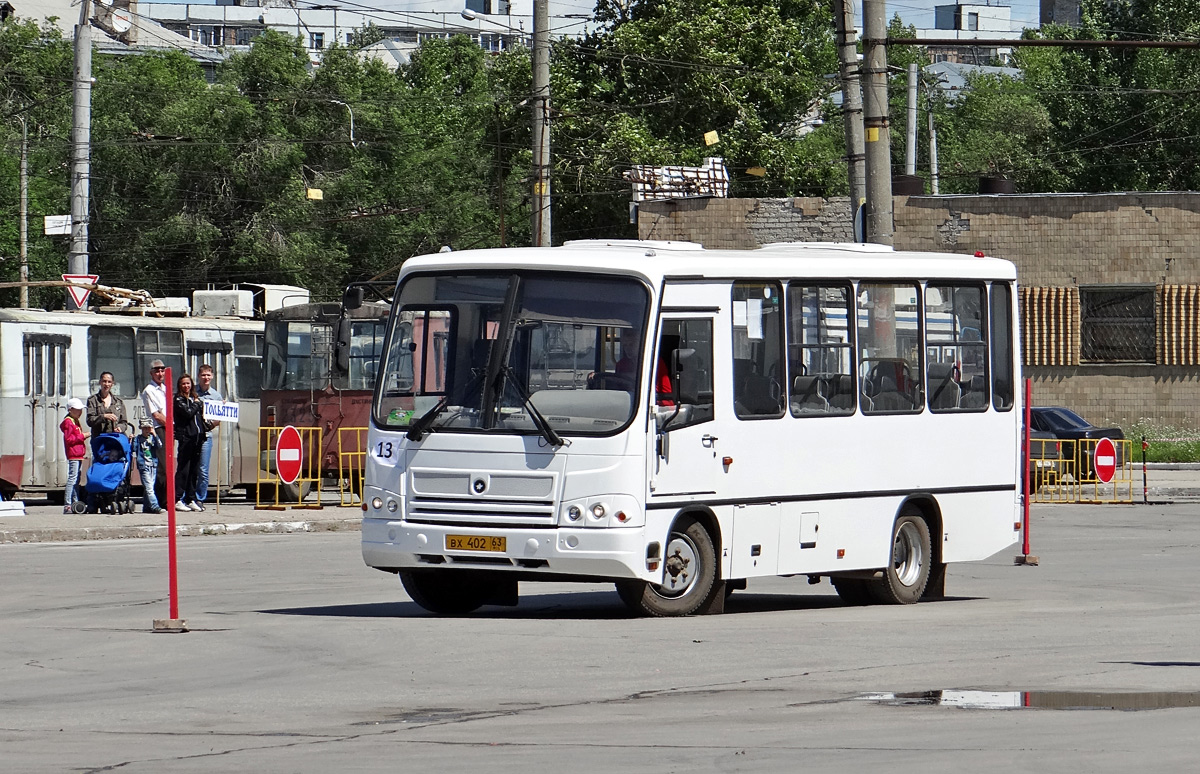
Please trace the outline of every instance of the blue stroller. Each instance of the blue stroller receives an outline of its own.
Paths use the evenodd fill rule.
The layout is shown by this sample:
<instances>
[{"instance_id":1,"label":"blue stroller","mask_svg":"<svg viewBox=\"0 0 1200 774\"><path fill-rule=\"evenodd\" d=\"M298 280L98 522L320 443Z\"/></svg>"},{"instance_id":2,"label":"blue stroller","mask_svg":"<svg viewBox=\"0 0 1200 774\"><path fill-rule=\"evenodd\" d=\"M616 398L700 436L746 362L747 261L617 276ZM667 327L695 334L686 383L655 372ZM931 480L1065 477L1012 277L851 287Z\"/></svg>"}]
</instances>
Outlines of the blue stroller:
<instances>
[{"instance_id":1,"label":"blue stroller","mask_svg":"<svg viewBox=\"0 0 1200 774\"><path fill-rule=\"evenodd\" d=\"M93 461L87 472L87 513L131 513L133 509L130 492L131 449L129 439L122 433L104 433L93 436L91 443Z\"/></svg>"}]
</instances>

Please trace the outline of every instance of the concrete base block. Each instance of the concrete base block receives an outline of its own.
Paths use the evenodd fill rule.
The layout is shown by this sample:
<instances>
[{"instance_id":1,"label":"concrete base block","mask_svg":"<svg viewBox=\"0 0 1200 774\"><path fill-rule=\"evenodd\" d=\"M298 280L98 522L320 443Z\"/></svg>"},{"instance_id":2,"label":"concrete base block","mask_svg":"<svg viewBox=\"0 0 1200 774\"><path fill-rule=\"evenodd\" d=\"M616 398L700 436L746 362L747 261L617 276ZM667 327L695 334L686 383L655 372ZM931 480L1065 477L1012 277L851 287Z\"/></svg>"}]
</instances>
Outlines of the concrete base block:
<instances>
[{"instance_id":1,"label":"concrete base block","mask_svg":"<svg viewBox=\"0 0 1200 774\"><path fill-rule=\"evenodd\" d=\"M1014 558L1014 564L1019 565L1028 565L1035 566L1039 564L1039 558L1035 555L1019 555Z\"/></svg>"},{"instance_id":2,"label":"concrete base block","mask_svg":"<svg viewBox=\"0 0 1200 774\"><path fill-rule=\"evenodd\" d=\"M180 633L189 631L186 620L184 619L155 619L153 622L153 632Z\"/></svg>"}]
</instances>

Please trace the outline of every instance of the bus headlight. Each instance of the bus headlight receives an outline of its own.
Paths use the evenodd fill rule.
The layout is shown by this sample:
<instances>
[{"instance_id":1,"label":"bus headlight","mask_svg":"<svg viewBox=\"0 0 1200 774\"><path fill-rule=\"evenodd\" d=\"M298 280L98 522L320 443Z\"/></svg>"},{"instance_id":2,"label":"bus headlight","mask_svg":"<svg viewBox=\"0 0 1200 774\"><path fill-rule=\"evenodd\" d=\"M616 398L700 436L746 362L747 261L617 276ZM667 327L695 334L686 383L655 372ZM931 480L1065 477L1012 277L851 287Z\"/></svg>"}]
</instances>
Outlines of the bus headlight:
<instances>
[{"instance_id":1,"label":"bus headlight","mask_svg":"<svg viewBox=\"0 0 1200 774\"><path fill-rule=\"evenodd\" d=\"M645 522L643 510L635 498L625 495L600 495L593 497L563 502L560 512L560 524L573 527L584 526L589 528L608 527L644 526Z\"/></svg>"},{"instance_id":2,"label":"bus headlight","mask_svg":"<svg viewBox=\"0 0 1200 774\"><path fill-rule=\"evenodd\" d=\"M398 509L398 501L394 499L389 499L387 502L387 508L390 513L395 513Z\"/></svg>"},{"instance_id":3,"label":"bus headlight","mask_svg":"<svg viewBox=\"0 0 1200 774\"><path fill-rule=\"evenodd\" d=\"M381 510L383 507L383 500L379 497L374 497L371 501L371 506L373 510Z\"/></svg>"}]
</instances>

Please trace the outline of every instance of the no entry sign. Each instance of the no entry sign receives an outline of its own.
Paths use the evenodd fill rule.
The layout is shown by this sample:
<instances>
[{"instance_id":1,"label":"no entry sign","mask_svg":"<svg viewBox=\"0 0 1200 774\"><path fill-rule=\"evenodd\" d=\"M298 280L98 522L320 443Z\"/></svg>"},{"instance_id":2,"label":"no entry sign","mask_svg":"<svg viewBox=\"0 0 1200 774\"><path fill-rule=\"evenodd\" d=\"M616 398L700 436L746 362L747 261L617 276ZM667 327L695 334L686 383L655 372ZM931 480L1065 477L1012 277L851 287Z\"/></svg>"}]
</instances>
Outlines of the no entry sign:
<instances>
[{"instance_id":1,"label":"no entry sign","mask_svg":"<svg viewBox=\"0 0 1200 774\"><path fill-rule=\"evenodd\" d=\"M279 477L284 483L291 484L298 478L301 471L303 457L301 436L294 426L289 425L283 428L279 436L276 447L276 466Z\"/></svg>"},{"instance_id":2,"label":"no entry sign","mask_svg":"<svg viewBox=\"0 0 1200 774\"><path fill-rule=\"evenodd\" d=\"M1116 453L1115 446L1109 438L1101 438L1096 445L1094 453L1094 468L1097 479L1103 483L1110 483L1114 478L1116 467Z\"/></svg>"}]
</instances>

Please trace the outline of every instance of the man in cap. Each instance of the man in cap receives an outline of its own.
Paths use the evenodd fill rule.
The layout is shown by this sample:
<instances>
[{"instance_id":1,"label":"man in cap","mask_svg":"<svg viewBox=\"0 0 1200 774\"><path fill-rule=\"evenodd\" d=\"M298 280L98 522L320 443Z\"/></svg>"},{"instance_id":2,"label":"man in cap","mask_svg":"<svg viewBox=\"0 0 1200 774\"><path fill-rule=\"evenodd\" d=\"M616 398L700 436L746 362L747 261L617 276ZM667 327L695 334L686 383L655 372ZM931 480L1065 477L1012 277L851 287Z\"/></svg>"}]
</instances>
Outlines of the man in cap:
<instances>
[{"instance_id":1,"label":"man in cap","mask_svg":"<svg viewBox=\"0 0 1200 774\"><path fill-rule=\"evenodd\" d=\"M156 480L153 484L157 496L156 502L165 502L165 451L166 447L165 438L166 407L165 364L161 359L154 359L150 364L151 381L141 393L144 416L152 421L154 434L158 437L159 441L157 452L158 462L156 473ZM143 486L149 485L146 481Z\"/></svg>"}]
</instances>

